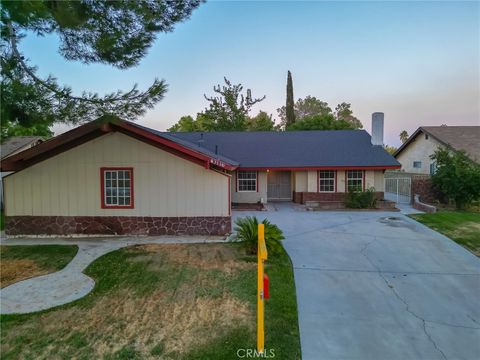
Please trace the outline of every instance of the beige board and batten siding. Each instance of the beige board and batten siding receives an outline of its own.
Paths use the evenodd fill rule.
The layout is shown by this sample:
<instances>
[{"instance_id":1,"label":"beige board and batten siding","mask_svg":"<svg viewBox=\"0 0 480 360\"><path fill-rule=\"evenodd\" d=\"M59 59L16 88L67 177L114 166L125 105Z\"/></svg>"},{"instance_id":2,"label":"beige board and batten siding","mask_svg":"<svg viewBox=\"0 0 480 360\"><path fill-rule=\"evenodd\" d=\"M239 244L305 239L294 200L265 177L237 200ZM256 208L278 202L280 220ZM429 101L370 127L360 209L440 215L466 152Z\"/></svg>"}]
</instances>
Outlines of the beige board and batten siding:
<instances>
[{"instance_id":1,"label":"beige board and batten siding","mask_svg":"<svg viewBox=\"0 0 480 360\"><path fill-rule=\"evenodd\" d=\"M306 171L293 171L294 185L294 191L297 192L307 192L308 190L308 172Z\"/></svg>"},{"instance_id":2,"label":"beige board and batten siding","mask_svg":"<svg viewBox=\"0 0 480 360\"><path fill-rule=\"evenodd\" d=\"M423 174L430 174L430 166L434 161L429 157L440 147L443 145L431 136L429 136L427 140L425 133L420 133L417 137L410 142L395 158L401 163L401 170L408 173ZM421 167L417 168L412 165L417 161L421 161Z\"/></svg>"},{"instance_id":3,"label":"beige board and batten siding","mask_svg":"<svg viewBox=\"0 0 480 360\"><path fill-rule=\"evenodd\" d=\"M257 181L258 191L237 191L237 173L235 170L232 174L231 189L231 194L232 196L231 201L234 203L257 203L263 201L265 204L267 201L267 191L268 187L267 180L267 171L258 171Z\"/></svg>"},{"instance_id":4,"label":"beige board and batten siding","mask_svg":"<svg viewBox=\"0 0 480 360\"><path fill-rule=\"evenodd\" d=\"M229 216L228 187L230 178L123 134L117 132L104 135L4 178L6 216L30 215L37 216L143 216L166 217ZM100 167L133 167L134 189L134 209L101 209Z\"/></svg>"}]
</instances>

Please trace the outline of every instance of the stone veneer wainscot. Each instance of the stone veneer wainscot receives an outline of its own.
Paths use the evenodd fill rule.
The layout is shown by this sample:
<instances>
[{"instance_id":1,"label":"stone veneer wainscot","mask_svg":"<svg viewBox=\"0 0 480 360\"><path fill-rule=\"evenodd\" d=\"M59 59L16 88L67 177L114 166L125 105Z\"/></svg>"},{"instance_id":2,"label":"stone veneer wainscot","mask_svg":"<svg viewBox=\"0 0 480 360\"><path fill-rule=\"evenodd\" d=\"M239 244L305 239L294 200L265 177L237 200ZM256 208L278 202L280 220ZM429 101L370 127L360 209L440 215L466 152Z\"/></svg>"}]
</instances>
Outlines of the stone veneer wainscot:
<instances>
[{"instance_id":1,"label":"stone veneer wainscot","mask_svg":"<svg viewBox=\"0 0 480 360\"><path fill-rule=\"evenodd\" d=\"M10 216L5 218L5 231L7 235L215 235L222 236L231 233L231 216L221 217L152 217L130 216Z\"/></svg>"}]
</instances>

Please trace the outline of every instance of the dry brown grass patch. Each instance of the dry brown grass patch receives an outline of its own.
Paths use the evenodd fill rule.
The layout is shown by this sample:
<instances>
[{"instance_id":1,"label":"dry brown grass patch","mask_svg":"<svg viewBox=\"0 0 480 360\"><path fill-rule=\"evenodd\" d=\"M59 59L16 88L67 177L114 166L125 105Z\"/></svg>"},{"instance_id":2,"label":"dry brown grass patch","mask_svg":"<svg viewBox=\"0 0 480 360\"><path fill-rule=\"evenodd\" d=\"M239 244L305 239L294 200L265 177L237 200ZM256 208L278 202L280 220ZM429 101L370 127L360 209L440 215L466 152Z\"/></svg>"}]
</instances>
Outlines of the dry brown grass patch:
<instances>
[{"instance_id":1,"label":"dry brown grass patch","mask_svg":"<svg viewBox=\"0 0 480 360\"><path fill-rule=\"evenodd\" d=\"M218 269L229 273L238 269L254 269L257 264L238 260L239 256L238 249L232 246L227 246L224 244L197 244L193 245L185 244L152 244L148 245L143 245L132 248L132 251L138 250L150 253L144 256L154 259L153 267L155 262L161 266L165 261L177 265L185 265L204 270ZM138 260L146 259L139 255Z\"/></svg>"},{"instance_id":2,"label":"dry brown grass patch","mask_svg":"<svg viewBox=\"0 0 480 360\"><path fill-rule=\"evenodd\" d=\"M165 346L165 353L175 352L182 353L207 343L232 327L243 325L251 327L255 324L254 314L247 304L227 294L219 298L197 297L185 297L172 299L171 294L157 292L142 298L133 296L125 290L114 297L103 297L89 311L79 308L74 308L56 311L42 315L33 328L31 323L20 326L15 332L19 334L31 331L42 331L60 336L53 348L46 348L42 354L36 353L38 357L55 359L58 350L55 346L59 346L77 332L85 334L96 358L102 358L121 349L125 346L133 343L144 359L153 358L150 354L153 347L160 342ZM16 334L9 333L9 337Z\"/></svg>"},{"instance_id":3,"label":"dry brown grass patch","mask_svg":"<svg viewBox=\"0 0 480 360\"><path fill-rule=\"evenodd\" d=\"M28 279L29 278L46 274L50 272L49 270L40 268L33 260L25 259L2 259L0 263L0 288L2 288L22 280Z\"/></svg>"},{"instance_id":4,"label":"dry brown grass patch","mask_svg":"<svg viewBox=\"0 0 480 360\"><path fill-rule=\"evenodd\" d=\"M126 250L140 253L127 261L146 262L149 271L160 270L162 266L183 265L198 269L189 280L179 284L178 288L159 288L145 295L139 295L127 288L104 295L86 308L78 306L57 310L40 315L35 321L20 324L6 335L5 344L14 343L13 338L21 334L40 332L48 334L56 340L43 349L35 351L35 358L60 359L59 351L68 351L68 356L72 358L84 356L83 349L65 348L73 334L82 334L88 343L92 358L101 358L118 351L128 345L133 345L144 359L157 358L150 353L156 345L162 344L165 354L173 352L183 354L208 343L232 329L243 325L254 331L255 321L255 312L250 303L237 299L218 284L216 279L208 270L219 269L229 276L237 269L242 269L254 266L238 259L237 249L228 245L200 245L152 245L136 246ZM203 289L213 287L220 290L216 296L201 295ZM22 356L31 355L28 348L22 349Z\"/></svg>"}]
</instances>

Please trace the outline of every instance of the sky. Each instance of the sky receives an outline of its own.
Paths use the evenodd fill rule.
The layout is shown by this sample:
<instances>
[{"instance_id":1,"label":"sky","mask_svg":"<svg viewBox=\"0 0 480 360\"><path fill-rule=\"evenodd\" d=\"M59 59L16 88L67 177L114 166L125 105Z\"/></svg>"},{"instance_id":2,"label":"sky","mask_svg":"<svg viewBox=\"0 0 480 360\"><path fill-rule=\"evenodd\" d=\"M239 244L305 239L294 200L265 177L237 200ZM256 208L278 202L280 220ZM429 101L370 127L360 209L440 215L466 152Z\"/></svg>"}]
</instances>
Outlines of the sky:
<instances>
[{"instance_id":1,"label":"sky","mask_svg":"<svg viewBox=\"0 0 480 360\"><path fill-rule=\"evenodd\" d=\"M210 1L195 10L190 19L177 25L172 33L160 34L146 56L137 67L124 70L101 64L86 65L79 62L67 61L58 54L58 38L54 36L40 37L30 34L21 42L20 47L41 76L54 75L63 84L71 86L75 92L90 91L105 94L119 89L128 90L135 83L145 90L155 77L166 80L169 88L164 99L137 121L143 125L164 131L184 115L195 115L208 105L203 94L212 95L214 85L222 83L224 77L251 90L254 97L267 96L264 101L254 106L251 116L263 109L278 119L276 109L285 104L287 70L292 71L295 99L311 95L329 103L333 109L340 102L351 102L354 115L360 119L368 132L371 127L371 113L379 111L385 113L385 144L398 146L400 142L398 135L404 128L410 134L420 126L435 125L480 125L480 2L396 2L390 1L356 2ZM53 128L57 134L69 129L64 124Z\"/></svg>"}]
</instances>

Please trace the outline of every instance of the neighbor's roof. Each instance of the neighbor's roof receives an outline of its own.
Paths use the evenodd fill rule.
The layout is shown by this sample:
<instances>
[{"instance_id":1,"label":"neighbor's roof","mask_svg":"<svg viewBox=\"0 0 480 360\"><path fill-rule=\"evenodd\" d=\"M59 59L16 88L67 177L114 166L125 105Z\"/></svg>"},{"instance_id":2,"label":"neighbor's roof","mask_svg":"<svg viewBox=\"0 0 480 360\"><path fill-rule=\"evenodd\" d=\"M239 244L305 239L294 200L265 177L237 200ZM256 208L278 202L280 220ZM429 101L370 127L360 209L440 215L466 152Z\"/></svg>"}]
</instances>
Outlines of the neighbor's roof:
<instances>
[{"instance_id":1,"label":"neighbor's roof","mask_svg":"<svg viewBox=\"0 0 480 360\"><path fill-rule=\"evenodd\" d=\"M235 160L240 163L240 168L299 168L342 167L376 167L383 168L400 166L399 162L380 146L372 146L371 137L365 130L332 130L330 131L293 131L279 132L275 131L259 132L187 132L167 133L172 137L196 144L211 151L215 151L216 146L219 154Z\"/></svg>"},{"instance_id":2,"label":"neighbor's roof","mask_svg":"<svg viewBox=\"0 0 480 360\"><path fill-rule=\"evenodd\" d=\"M2 159L7 157L18 150L23 148L26 146L34 144L35 145L38 143L43 141L43 138L40 136L21 136L17 137L13 137L8 139L4 143L0 145L1 151L1 157Z\"/></svg>"},{"instance_id":3,"label":"neighbor's roof","mask_svg":"<svg viewBox=\"0 0 480 360\"><path fill-rule=\"evenodd\" d=\"M479 162L480 158L480 126L424 126L418 128L415 132L394 154L395 157L401 153L408 145L412 141L422 132L431 136L444 145L449 146L456 150L464 150L472 160Z\"/></svg>"}]
</instances>

